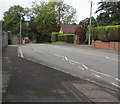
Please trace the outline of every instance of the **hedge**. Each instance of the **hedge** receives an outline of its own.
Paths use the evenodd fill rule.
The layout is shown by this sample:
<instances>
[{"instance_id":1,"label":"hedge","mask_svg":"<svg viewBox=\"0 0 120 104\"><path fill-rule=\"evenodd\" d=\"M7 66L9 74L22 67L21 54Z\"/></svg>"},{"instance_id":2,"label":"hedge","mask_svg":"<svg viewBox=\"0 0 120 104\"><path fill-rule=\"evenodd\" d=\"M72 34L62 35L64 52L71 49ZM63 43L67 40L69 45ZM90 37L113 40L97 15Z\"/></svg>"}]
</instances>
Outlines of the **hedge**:
<instances>
[{"instance_id":1,"label":"hedge","mask_svg":"<svg viewBox=\"0 0 120 104\"><path fill-rule=\"evenodd\" d=\"M51 42L56 42L58 39L58 34L60 33L56 32L52 32L51 37Z\"/></svg>"},{"instance_id":2,"label":"hedge","mask_svg":"<svg viewBox=\"0 0 120 104\"><path fill-rule=\"evenodd\" d=\"M51 41L53 42L60 41L64 41L69 43L73 43L73 38L74 34L63 34L56 32L52 32L51 37Z\"/></svg>"},{"instance_id":3,"label":"hedge","mask_svg":"<svg viewBox=\"0 0 120 104\"><path fill-rule=\"evenodd\" d=\"M68 43L73 43L73 35L64 35L62 36L58 36L58 41L64 41Z\"/></svg>"},{"instance_id":4,"label":"hedge","mask_svg":"<svg viewBox=\"0 0 120 104\"><path fill-rule=\"evenodd\" d=\"M94 27L92 30L92 39L95 40L99 40L109 42L115 41L119 42L120 40L120 25L117 25L113 26L108 26Z\"/></svg>"}]
</instances>

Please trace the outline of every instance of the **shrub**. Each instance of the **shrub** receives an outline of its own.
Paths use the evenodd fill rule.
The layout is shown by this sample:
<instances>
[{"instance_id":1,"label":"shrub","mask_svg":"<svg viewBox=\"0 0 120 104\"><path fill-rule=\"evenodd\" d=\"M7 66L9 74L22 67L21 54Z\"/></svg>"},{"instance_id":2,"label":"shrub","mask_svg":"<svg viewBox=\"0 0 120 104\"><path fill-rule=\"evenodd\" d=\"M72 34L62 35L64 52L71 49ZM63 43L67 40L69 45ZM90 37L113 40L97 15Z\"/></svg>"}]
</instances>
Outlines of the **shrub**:
<instances>
[{"instance_id":1,"label":"shrub","mask_svg":"<svg viewBox=\"0 0 120 104\"><path fill-rule=\"evenodd\" d=\"M65 36L58 36L58 41L65 41Z\"/></svg>"},{"instance_id":2,"label":"shrub","mask_svg":"<svg viewBox=\"0 0 120 104\"><path fill-rule=\"evenodd\" d=\"M73 43L73 35L69 35L64 38L66 38L66 42L69 43Z\"/></svg>"},{"instance_id":3,"label":"shrub","mask_svg":"<svg viewBox=\"0 0 120 104\"><path fill-rule=\"evenodd\" d=\"M109 42L112 41L120 41L120 25L116 25L114 26L106 26L96 27L92 29L92 39L95 40L99 40L108 42L109 40Z\"/></svg>"},{"instance_id":4,"label":"shrub","mask_svg":"<svg viewBox=\"0 0 120 104\"><path fill-rule=\"evenodd\" d=\"M60 34L56 32L52 32L51 37L51 42L56 42L58 39L58 34Z\"/></svg>"},{"instance_id":5,"label":"shrub","mask_svg":"<svg viewBox=\"0 0 120 104\"><path fill-rule=\"evenodd\" d=\"M58 37L58 41L64 41L68 43L73 43L74 40L73 39L74 34L59 34Z\"/></svg>"}]
</instances>

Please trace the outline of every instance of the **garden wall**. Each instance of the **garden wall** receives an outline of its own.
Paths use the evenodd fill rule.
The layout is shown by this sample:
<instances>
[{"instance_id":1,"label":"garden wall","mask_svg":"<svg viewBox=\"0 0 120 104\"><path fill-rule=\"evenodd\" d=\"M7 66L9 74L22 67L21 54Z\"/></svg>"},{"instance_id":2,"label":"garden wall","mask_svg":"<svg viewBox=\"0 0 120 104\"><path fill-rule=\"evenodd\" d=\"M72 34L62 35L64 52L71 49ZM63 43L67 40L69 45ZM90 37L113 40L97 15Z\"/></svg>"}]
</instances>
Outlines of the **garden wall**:
<instances>
[{"instance_id":1,"label":"garden wall","mask_svg":"<svg viewBox=\"0 0 120 104\"><path fill-rule=\"evenodd\" d=\"M99 48L106 48L113 49L120 50L120 42L109 42L95 41L93 39L92 44L92 46Z\"/></svg>"},{"instance_id":2,"label":"garden wall","mask_svg":"<svg viewBox=\"0 0 120 104\"><path fill-rule=\"evenodd\" d=\"M2 46L3 48L7 46L8 44L8 33L4 31L2 31Z\"/></svg>"}]
</instances>

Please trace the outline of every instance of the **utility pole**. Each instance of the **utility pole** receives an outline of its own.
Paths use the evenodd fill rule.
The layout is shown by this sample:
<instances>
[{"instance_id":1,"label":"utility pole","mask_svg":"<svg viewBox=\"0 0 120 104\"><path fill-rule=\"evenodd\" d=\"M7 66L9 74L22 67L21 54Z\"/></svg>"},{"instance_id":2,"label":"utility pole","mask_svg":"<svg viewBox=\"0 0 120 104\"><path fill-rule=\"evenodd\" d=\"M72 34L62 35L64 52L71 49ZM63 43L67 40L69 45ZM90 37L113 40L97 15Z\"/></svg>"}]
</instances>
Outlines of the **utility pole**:
<instances>
[{"instance_id":1,"label":"utility pole","mask_svg":"<svg viewBox=\"0 0 120 104\"><path fill-rule=\"evenodd\" d=\"M89 27L89 36L88 45L90 45L91 41L91 32L92 20L91 21L92 17L92 2L93 4L92 0L90 0L90 19L89 24L90 22Z\"/></svg>"},{"instance_id":2,"label":"utility pole","mask_svg":"<svg viewBox=\"0 0 120 104\"><path fill-rule=\"evenodd\" d=\"M22 44L22 39L21 38L23 37L21 37L22 25L22 21L20 16L20 44Z\"/></svg>"}]
</instances>

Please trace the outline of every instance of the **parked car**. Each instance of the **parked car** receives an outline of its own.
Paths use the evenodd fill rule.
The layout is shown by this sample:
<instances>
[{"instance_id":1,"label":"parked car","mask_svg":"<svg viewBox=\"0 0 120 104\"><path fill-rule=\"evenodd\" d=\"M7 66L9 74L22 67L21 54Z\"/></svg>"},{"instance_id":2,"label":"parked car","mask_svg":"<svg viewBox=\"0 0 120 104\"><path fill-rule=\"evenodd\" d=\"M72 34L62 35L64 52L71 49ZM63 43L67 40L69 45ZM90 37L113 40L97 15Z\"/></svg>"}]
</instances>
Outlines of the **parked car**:
<instances>
[{"instance_id":1,"label":"parked car","mask_svg":"<svg viewBox=\"0 0 120 104\"><path fill-rule=\"evenodd\" d=\"M30 42L30 40L29 39L25 39L25 44Z\"/></svg>"}]
</instances>

